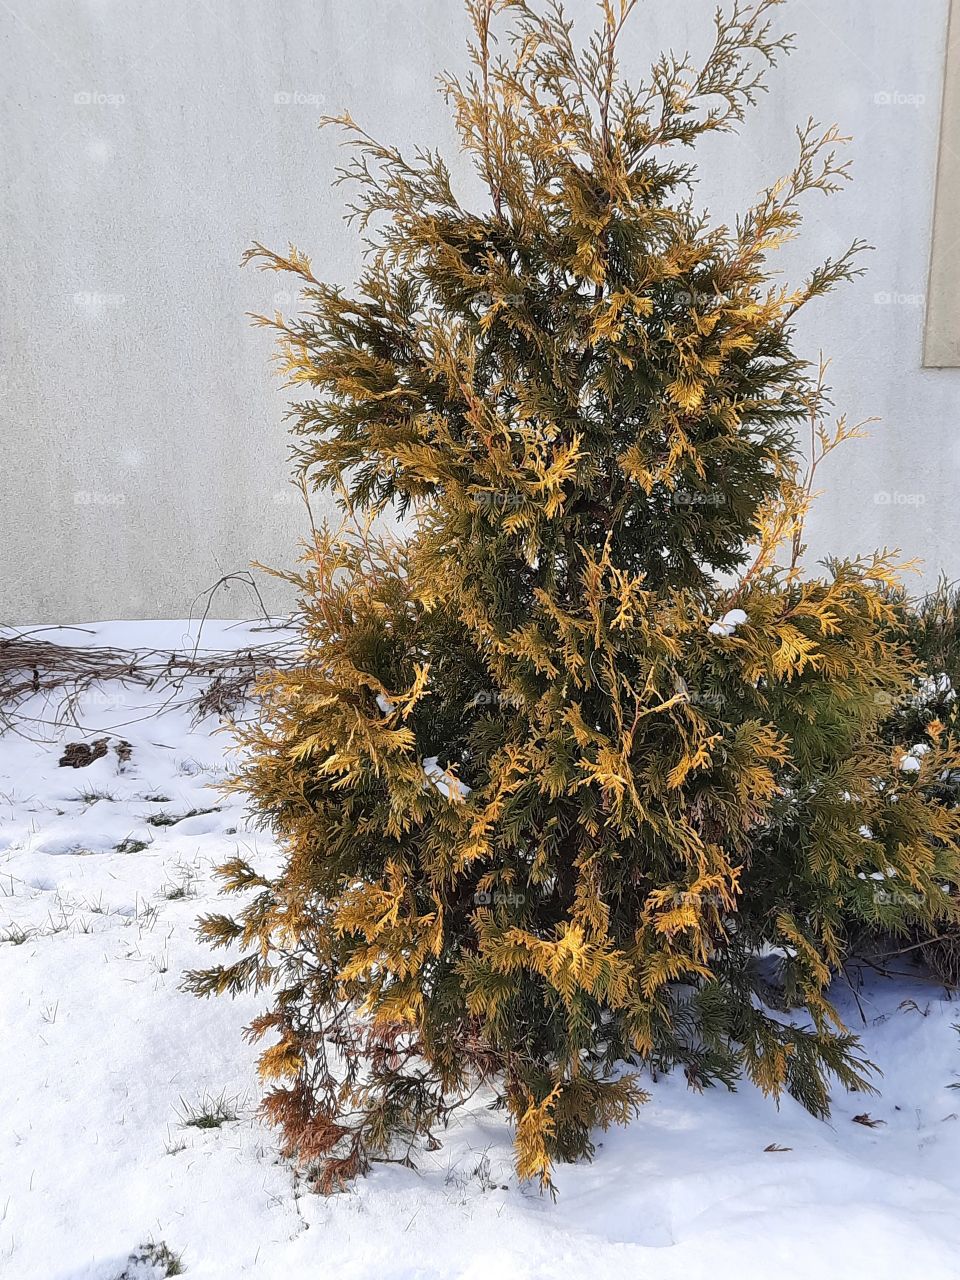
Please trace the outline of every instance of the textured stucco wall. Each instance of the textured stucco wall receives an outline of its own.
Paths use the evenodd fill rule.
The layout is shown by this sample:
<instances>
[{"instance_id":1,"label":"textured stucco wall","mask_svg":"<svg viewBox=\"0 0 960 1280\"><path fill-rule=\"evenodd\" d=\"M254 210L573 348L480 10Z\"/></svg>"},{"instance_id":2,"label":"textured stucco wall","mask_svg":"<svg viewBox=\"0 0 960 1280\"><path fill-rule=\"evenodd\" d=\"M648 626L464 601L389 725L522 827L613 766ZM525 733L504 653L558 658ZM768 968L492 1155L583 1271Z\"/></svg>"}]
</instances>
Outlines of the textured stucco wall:
<instances>
[{"instance_id":1,"label":"textured stucco wall","mask_svg":"<svg viewBox=\"0 0 960 1280\"><path fill-rule=\"evenodd\" d=\"M271 376L269 335L250 327L244 313L285 306L282 279L237 268L241 251L253 239L310 252L320 275L347 283L358 265L356 239L340 220L345 194L330 187L337 138L314 127L319 115L347 107L372 133L399 144L456 145L433 76L443 67L463 67L464 18L457 0L16 0L0 5L0 54L5 89L0 157L0 336L4 500L0 506L0 620L12 622L185 615L198 591L254 559L289 566L304 522L286 476L285 396ZM884 418L869 442L851 444L823 477L827 491L810 528L814 553L898 545L925 558L928 576L960 570L955 511L960 465L960 370L923 370L920 357L949 0L787 0L777 19L797 33L798 51L772 76L770 93L741 138L717 139L704 153L703 198L718 216L731 217L792 157L793 126L811 113L854 134L855 185L837 200L812 200L804 239L782 255L790 278L860 234L876 246L868 276L812 309L800 332L805 354L830 353L838 408ZM626 46L626 62L642 67L662 44L703 46L715 0L644 0ZM238 587L215 602L221 617L250 614L254 604ZM570 13L590 16L590 0L571 0ZM282 599L267 581L268 602Z\"/></svg>"}]
</instances>

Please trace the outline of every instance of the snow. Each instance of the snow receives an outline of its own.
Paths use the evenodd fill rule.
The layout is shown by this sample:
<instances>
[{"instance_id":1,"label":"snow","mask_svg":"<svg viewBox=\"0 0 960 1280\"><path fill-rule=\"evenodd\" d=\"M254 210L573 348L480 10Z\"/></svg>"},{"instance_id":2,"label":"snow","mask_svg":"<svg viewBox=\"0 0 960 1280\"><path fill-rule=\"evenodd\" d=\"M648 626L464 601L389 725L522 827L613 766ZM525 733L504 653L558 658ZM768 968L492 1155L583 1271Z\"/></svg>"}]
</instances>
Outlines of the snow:
<instances>
[{"instance_id":1,"label":"snow","mask_svg":"<svg viewBox=\"0 0 960 1280\"><path fill-rule=\"evenodd\" d=\"M424 773L428 780L445 796L456 801L462 800L469 794L471 789L463 781L451 774L439 764L438 757L426 757L421 761Z\"/></svg>"},{"instance_id":2,"label":"snow","mask_svg":"<svg viewBox=\"0 0 960 1280\"><path fill-rule=\"evenodd\" d=\"M881 1097L838 1095L830 1122L818 1122L787 1097L778 1108L750 1086L696 1095L680 1075L643 1081L653 1097L629 1129L600 1134L595 1162L558 1168L556 1204L514 1177L509 1125L478 1096L413 1171L386 1164L342 1195L321 1199L277 1153L274 1134L256 1118L255 1050L240 1033L268 996L199 1001L179 990L183 970L211 962L192 930L199 913L224 909L211 868L239 851L260 866L276 866L279 851L245 816L241 797L218 794L231 742L214 718L193 727L189 709L176 700L155 715L165 693L109 687L80 709L85 731L61 729L0 738L0 938L0 1162L0 1275L5 1280L115 1280L123 1274L160 1275L148 1262L130 1264L152 1240L181 1255L187 1280L298 1277L349 1280L755 1280L812 1280L956 1280L960 1275L960 1044L958 1008L903 957L895 981L865 974L856 995L842 982L833 997L883 1073ZM197 635L184 624L99 624L75 642L192 648ZM109 753L83 769L57 765L65 742L110 737ZM265 639L247 628L208 624L202 638L211 648ZM219 1103L235 1118L216 1128L194 1128L183 1121ZM133 748L127 764L111 748L119 736ZM50 711L34 700L25 710L39 720ZM181 821L154 826L145 819L160 814Z\"/></svg>"},{"instance_id":3,"label":"snow","mask_svg":"<svg viewBox=\"0 0 960 1280\"><path fill-rule=\"evenodd\" d=\"M935 701L944 701L948 704L954 702L957 696L950 678L946 673L936 673L924 677L920 680L914 702L918 705L924 706Z\"/></svg>"},{"instance_id":4,"label":"snow","mask_svg":"<svg viewBox=\"0 0 960 1280\"><path fill-rule=\"evenodd\" d=\"M728 611L719 621L712 623L708 629L709 634L725 638L734 634L739 626L747 622L748 618L746 612L739 608Z\"/></svg>"}]
</instances>

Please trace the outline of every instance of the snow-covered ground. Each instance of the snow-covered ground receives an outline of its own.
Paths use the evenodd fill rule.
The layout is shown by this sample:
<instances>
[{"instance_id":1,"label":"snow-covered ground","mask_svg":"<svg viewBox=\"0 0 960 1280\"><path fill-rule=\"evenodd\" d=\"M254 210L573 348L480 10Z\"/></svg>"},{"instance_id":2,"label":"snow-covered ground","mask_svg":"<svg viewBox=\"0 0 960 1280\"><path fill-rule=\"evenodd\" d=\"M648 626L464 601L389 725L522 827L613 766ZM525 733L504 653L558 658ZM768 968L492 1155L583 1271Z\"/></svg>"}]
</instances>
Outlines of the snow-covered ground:
<instances>
[{"instance_id":1,"label":"snow-covered ground","mask_svg":"<svg viewBox=\"0 0 960 1280\"><path fill-rule=\"evenodd\" d=\"M921 976L865 980L857 1002L847 987L836 998L884 1074L881 1098L838 1096L830 1123L816 1122L789 1098L778 1109L751 1089L695 1095L676 1077L651 1084L653 1098L631 1128L604 1134L594 1164L559 1169L557 1203L518 1183L512 1171L510 1132L503 1118L477 1098L434 1153L421 1152L417 1172L386 1165L339 1197L319 1198L277 1156L273 1134L256 1119L255 1052L240 1032L267 997L201 1002L179 990L183 970L210 960L192 932L198 914L221 908L211 868L239 851L268 866L278 855L269 838L251 828L239 798L225 799L213 789L229 763L229 738L212 719L192 728L189 709L176 704L154 713L164 694L109 687L88 697L79 717L87 732L31 725L32 740L9 734L0 739L0 1273L13 1280L111 1280L164 1275L167 1268L128 1259L150 1241L180 1255L186 1277L335 1277L339 1280L607 1280L769 1280L946 1280L960 1273L960 1011ZM192 647L197 635L183 624L125 624L45 635L60 642ZM64 744L108 734L112 749L85 768L58 766ZM201 641L215 648L264 640L244 627L207 624ZM219 1112L231 1118L212 1128L189 1122ZM125 763L112 747L121 738L132 748ZM42 721L36 698L25 710Z\"/></svg>"}]
</instances>

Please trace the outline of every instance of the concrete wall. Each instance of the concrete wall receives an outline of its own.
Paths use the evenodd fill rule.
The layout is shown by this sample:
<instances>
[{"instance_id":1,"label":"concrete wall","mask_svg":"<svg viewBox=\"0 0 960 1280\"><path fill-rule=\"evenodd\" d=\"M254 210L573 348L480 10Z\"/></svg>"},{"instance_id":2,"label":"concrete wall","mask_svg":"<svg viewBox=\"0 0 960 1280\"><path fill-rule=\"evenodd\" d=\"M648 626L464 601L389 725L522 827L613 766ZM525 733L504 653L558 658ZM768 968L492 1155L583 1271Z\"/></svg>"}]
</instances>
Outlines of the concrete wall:
<instances>
[{"instance_id":1,"label":"concrete wall","mask_svg":"<svg viewBox=\"0 0 960 1280\"><path fill-rule=\"evenodd\" d=\"M0 5L3 128L0 155L0 256L4 499L0 508L0 620L15 622L185 615L198 592L254 559L289 566L305 522L287 480L284 398L269 370L270 338L249 326L244 313L285 305L283 280L237 267L242 250L255 238L277 247L292 241L312 256L319 275L347 283L358 265L356 238L340 221L344 192L330 188L337 138L314 127L319 115L346 107L376 135L399 144L456 145L433 79L442 67L462 67L464 20L457 0L15 0ZM773 76L770 93L741 139L717 140L704 154L703 198L719 216L729 217L792 158L793 125L813 114L854 134L855 185L842 198L812 201L804 240L782 256L791 277L861 235L877 246L868 276L812 309L801 330L805 354L830 353L837 404L856 417L883 416L870 442L851 444L823 476L827 492L810 528L815 553L898 545L925 558L929 575L960 572L955 513L960 466L960 369L923 370L921 348L949 0L788 0L777 19L797 33L798 50ZM715 0L646 0L635 17L626 61L642 67L663 44L703 46ZM214 602L219 616L248 615L255 604L238 586ZM570 0L570 12L589 17L590 0ZM276 587L266 583L268 603L281 603Z\"/></svg>"}]
</instances>

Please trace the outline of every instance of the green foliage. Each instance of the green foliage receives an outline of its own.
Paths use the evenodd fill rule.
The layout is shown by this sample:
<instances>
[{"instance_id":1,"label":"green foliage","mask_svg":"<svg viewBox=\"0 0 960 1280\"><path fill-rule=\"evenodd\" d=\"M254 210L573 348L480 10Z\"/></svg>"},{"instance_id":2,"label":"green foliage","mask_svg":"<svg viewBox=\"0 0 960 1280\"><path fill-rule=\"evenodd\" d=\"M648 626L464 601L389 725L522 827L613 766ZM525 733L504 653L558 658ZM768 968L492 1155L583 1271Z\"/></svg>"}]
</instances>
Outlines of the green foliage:
<instances>
[{"instance_id":1,"label":"green foliage","mask_svg":"<svg viewBox=\"0 0 960 1280\"><path fill-rule=\"evenodd\" d=\"M930 724L935 721L953 736L957 736L960 716L956 690L960 684L960 588L941 579L934 591L918 600L910 600L902 590L895 598L898 625L907 645L917 662L918 670L908 697L892 708L886 726L886 737L907 747L926 736Z\"/></svg>"},{"instance_id":2,"label":"green foliage","mask_svg":"<svg viewBox=\"0 0 960 1280\"><path fill-rule=\"evenodd\" d=\"M942 885L957 878L957 817L937 796L937 780L958 758L934 729L918 772L902 770L903 748L882 740L880 724L914 678L886 555L830 563L820 579L801 573L803 522L818 461L857 428L827 424L828 389L792 348L796 311L857 271L858 243L793 289L770 284L769 255L797 230L801 197L834 190L845 175L836 129L802 128L796 168L728 228L694 208L688 148L705 134L735 129L787 41L771 34L774 0L741 3L717 18L714 48L701 67L667 54L632 88L620 77L616 42L635 2L603 3L600 29L579 52L558 6L473 0L473 73L444 81L462 141L490 195L483 209L461 205L442 157L422 151L410 161L342 118L354 157L341 176L358 190L352 215L369 237L367 263L353 296L318 281L303 254L251 250L259 266L301 278L304 314L274 321L284 374L306 394L293 413L302 480L339 496L343 526L318 530L296 581L302 601L303 663L261 682L262 711L236 780L287 850L282 872L270 879L238 859L222 869L226 890L244 898L237 915L205 918L202 936L241 957L190 976L198 995L271 989L274 1002L249 1031L270 1041L261 1058L267 1112L327 1189L383 1158L406 1160L479 1084L492 1089L515 1123L518 1173L549 1185L551 1161L590 1155L595 1128L628 1121L644 1100L643 1069L682 1067L694 1088L748 1078L771 1095L786 1089L817 1115L827 1113L830 1081L866 1090L871 1070L829 1003L828 985L843 961L852 921L905 929L954 909ZM394 509L409 519L403 542L376 533L375 517ZM805 465L795 440L802 425L813 442ZM511 39L495 43L496 15L506 14Z\"/></svg>"},{"instance_id":3,"label":"green foliage","mask_svg":"<svg viewBox=\"0 0 960 1280\"><path fill-rule=\"evenodd\" d=\"M174 1253L163 1241L150 1241L141 1245L130 1255L122 1272L117 1276L115 1280L141 1280L148 1276L156 1279L178 1277L184 1274L182 1255Z\"/></svg>"},{"instance_id":4,"label":"green foliage","mask_svg":"<svg viewBox=\"0 0 960 1280\"><path fill-rule=\"evenodd\" d=\"M908 695L894 706L884 726L884 738L903 751L908 767L924 766L931 739L960 743L960 709L955 691L960 684L960 589L942 579L935 590L918 601L908 599L901 591L896 598L898 624L917 663L917 671ZM922 921L909 932L907 949L915 958L922 959L945 984L952 987L960 986L960 929L955 912L947 912L931 921ZM960 768L946 768L930 778L929 788L940 804L955 810L960 806ZM946 885L954 902L960 895L960 887L955 879ZM891 950L885 938L883 950ZM867 940L875 942L871 932Z\"/></svg>"},{"instance_id":5,"label":"green foliage","mask_svg":"<svg viewBox=\"0 0 960 1280\"><path fill-rule=\"evenodd\" d=\"M230 1100L222 1092L217 1098L207 1094L196 1104L190 1104L181 1098L178 1109L181 1125L185 1127L194 1127L200 1129L215 1129L238 1119L237 1100Z\"/></svg>"}]
</instances>

